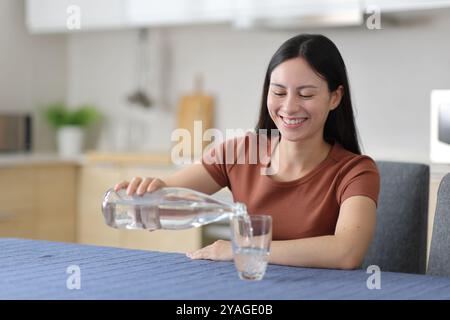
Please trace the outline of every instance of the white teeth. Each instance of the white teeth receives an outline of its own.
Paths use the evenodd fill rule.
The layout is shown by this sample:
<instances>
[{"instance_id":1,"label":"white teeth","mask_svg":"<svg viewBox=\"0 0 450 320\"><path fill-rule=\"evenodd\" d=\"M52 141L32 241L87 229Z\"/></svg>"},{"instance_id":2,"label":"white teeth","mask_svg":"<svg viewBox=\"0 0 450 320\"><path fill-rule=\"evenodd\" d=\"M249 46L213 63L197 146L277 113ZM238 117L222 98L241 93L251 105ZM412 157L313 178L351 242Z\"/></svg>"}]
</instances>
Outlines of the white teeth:
<instances>
[{"instance_id":1,"label":"white teeth","mask_svg":"<svg viewBox=\"0 0 450 320\"><path fill-rule=\"evenodd\" d=\"M288 119L282 117L283 122L287 123L285 124L293 125L301 123L307 120L307 118Z\"/></svg>"}]
</instances>

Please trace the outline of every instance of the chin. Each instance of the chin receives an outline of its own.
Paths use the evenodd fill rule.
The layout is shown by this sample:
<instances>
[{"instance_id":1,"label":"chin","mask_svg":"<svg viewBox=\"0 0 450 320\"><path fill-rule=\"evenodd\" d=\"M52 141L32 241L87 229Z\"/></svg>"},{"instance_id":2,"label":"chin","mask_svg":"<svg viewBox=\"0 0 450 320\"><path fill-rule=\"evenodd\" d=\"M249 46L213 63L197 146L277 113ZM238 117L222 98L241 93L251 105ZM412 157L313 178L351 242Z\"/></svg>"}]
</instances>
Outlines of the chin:
<instances>
[{"instance_id":1,"label":"chin","mask_svg":"<svg viewBox=\"0 0 450 320\"><path fill-rule=\"evenodd\" d=\"M305 140L305 136L302 134L295 134L291 132L283 132L283 130L280 130L280 134L284 140L286 140L292 142L296 142L300 141Z\"/></svg>"},{"instance_id":2,"label":"chin","mask_svg":"<svg viewBox=\"0 0 450 320\"><path fill-rule=\"evenodd\" d=\"M282 135L283 139L290 142L300 142L305 140L305 138L299 137L294 137L287 135Z\"/></svg>"}]
</instances>

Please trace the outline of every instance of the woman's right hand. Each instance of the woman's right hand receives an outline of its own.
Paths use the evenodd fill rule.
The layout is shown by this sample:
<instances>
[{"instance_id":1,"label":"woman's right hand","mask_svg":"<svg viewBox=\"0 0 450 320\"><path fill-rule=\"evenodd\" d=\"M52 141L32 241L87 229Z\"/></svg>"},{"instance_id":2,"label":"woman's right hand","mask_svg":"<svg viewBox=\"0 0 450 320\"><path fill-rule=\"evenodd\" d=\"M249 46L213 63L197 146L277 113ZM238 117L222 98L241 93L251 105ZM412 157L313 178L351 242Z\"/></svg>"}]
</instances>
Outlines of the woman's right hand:
<instances>
[{"instance_id":1,"label":"woman's right hand","mask_svg":"<svg viewBox=\"0 0 450 320\"><path fill-rule=\"evenodd\" d=\"M127 195L130 196L136 194L140 196L147 192L152 192L167 186L165 182L160 179L147 177L148 178L134 177L130 182L126 181L121 182L115 185L113 189L117 192L121 189L126 189Z\"/></svg>"}]
</instances>

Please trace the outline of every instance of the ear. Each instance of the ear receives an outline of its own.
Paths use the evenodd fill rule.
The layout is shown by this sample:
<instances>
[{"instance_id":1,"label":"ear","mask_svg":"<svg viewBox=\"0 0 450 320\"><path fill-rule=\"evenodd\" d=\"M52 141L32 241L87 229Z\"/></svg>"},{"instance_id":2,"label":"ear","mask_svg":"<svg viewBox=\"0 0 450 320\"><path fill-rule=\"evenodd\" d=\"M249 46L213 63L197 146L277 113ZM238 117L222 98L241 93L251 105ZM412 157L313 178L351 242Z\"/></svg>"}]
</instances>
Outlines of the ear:
<instances>
[{"instance_id":1,"label":"ear","mask_svg":"<svg viewBox=\"0 0 450 320\"><path fill-rule=\"evenodd\" d=\"M338 107L344 94L344 89L342 85L339 85L337 89L332 92L331 91L330 106L330 110L333 110Z\"/></svg>"}]
</instances>

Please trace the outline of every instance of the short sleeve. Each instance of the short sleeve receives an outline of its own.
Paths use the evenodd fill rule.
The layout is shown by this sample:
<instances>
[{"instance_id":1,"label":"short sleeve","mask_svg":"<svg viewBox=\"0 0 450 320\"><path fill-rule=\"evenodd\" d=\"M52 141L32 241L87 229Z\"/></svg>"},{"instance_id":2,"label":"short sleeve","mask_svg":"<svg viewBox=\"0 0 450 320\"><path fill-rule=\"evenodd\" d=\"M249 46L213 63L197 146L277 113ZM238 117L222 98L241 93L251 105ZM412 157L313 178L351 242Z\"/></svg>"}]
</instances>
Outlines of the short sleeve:
<instances>
[{"instance_id":1,"label":"short sleeve","mask_svg":"<svg viewBox=\"0 0 450 320\"><path fill-rule=\"evenodd\" d=\"M380 178L377 166L371 158L366 156L361 156L352 161L345 166L341 172L342 176L342 180L338 187L337 194L337 199L339 206L347 199L353 196L367 196L373 200L377 206L380 187Z\"/></svg>"},{"instance_id":2,"label":"short sleeve","mask_svg":"<svg viewBox=\"0 0 450 320\"><path fill-rule=\"evenodd\" d=\"M230 175L233 169L238 170L238 172L235 171L233 175L234 179L234 183L241 183L241 179L248 177L248 173L252 164L257 164L258 157L263 157L264 153L259 151L259 145L261 142L261 137L257 137L254 133L250 132L245 135L229 139L211 148L204 153L201 160L204 167L215 181L222 187L228 187L231 191L233 178L230 179ZM266 144L263 145L267 148Z\"/></svg>"},{"instance_id":3,"label":"short sleeve","mask_svg":"<svg viewBox=\"0 0 450 320\"><path fill-rule=\"evenodd\" d=\"M227 172L227 169L225 160L225 156L226 142L222 142L216 146L211 148L204 153L201 160L203 166L208 172L215 181L222 187L229 187L230 189L230 184Z\"/></svg>"}]
</instances>

